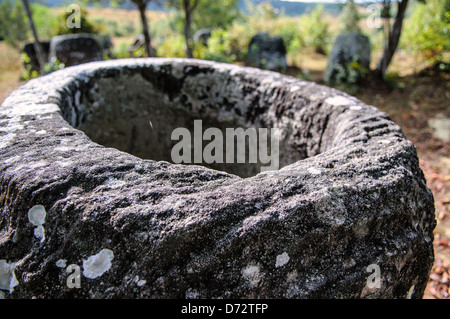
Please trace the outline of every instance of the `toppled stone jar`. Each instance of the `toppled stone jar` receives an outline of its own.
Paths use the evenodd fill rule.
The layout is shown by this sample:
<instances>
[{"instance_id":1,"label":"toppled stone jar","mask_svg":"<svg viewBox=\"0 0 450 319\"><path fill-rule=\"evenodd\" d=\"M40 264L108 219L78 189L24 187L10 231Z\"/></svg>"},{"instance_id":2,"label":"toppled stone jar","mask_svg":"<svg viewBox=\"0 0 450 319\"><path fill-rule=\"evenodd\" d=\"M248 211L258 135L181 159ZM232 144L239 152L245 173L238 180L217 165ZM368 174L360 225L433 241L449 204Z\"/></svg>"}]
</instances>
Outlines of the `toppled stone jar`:
<instances>
[{"instance_id":1,"label":"toppled stone jar","mask_svg":"<svg viewBox=\"0 0 450 319\"><path fill-rule=\"evenodd\" d=\"M0 108L0 296L7 298L245 298L398 298L422 296L433 261L434 202L419 166L415 148L386 114L342 92L268 71L210 62L172 59L139 59L97 62L69 68L29 82L11 94ZM272 148L267 154L278 154L279 169L262 169L261 162L235 163L207 163L194 160L198 145L205 156L212 134L207 139L207 127L222 130L230 128L277 128L278 153ZM174 146L180 141L171 139L176 128L196 139L195 123L202 123L202 144L193 145L192 165L171 163Z\"/></svg>"}]
</instances>

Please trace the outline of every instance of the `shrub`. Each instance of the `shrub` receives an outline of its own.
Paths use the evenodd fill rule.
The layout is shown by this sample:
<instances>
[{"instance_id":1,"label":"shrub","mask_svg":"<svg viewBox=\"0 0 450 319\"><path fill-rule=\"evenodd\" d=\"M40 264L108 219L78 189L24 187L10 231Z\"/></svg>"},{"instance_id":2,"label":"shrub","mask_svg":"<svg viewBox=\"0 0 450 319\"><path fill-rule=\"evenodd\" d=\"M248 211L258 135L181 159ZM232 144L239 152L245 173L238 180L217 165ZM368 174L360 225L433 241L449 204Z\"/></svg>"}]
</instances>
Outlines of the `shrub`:
<instances>
[{"instance_id":1,"label":"shrub","mask_svg":"<svg viewBox=\"0 0 450 319\"><path fill-rule=\"evenodd\" d=\"M30 57L25 53L21 53L20 58L21 61L24 66L24 67L20 76L20 80L28 81L29 80L39 77L40 75L38 71L33 69L30 63ZM44 66L44 74L48 74L58 70L62 69L66 66L58 60L57 59L51 63L46 63Z\"/></svg>"},{"instance_id":2,"label":"shrub","mask_svg":"<svg viewBox=\"0 0 450 319\"><path fill-rule=\"evenodd\" d=\"M29 81L27 80L33 79L39 77L39 73L37 70L33 70L30 63L30 57L25 53L21 53L20 58L21 61L24 67L20 76L20 80Z\"/></svg>"},{"instance_id":3,"label":"shrub","mask_svg":"<svg viewBox=\"0 0 450 319\"><path fill-rule=\"evenodd\" d=\"M99 20L98 18L93 20L93 22L97 25L101 25L105 32L107 34L113 37L122 37L136 35L136 29L134 25L133 21L131 21L126 24L120 24L113 20L100 18Z\"/></svg>"},{"instance_id":4,"label":"shrub","mask_svg":"<svg viewBox=\"0 0 450 319\"><path fill-rule=\"evenodd\" d=\"M224 29L233 23L236 19L240 17L240 12L238 8L238 4L239 0L226 0L216 1L202 0L194 12L194 23L195 29L212 28L219 28Z\"/></svg>"},{"instance_id":5,"label":"shrub","mask_svg":"<svg viewBox=\"0 0 450 319\"><path fill-rule=\"evenodd\" d=\"M304 15L301 20L302 32L302 39L304 40L305 46L311 49L316 53L327 54L329 45L330 44L331 36L328 23L324 19L323 10L324 8L322 4L320 4L308 15Z\"/></svg>"},{"instance_id":6,"label":"shrub","mask_svg":"<svg viewBox=\"0 0 450 319\"><path fill-rule=\"evenodd\" d=\"M122 41L116 46L112 49L111 55L115 58L117 59L128 58L130 57L130 54L128 50L129 45L124 41Z\"/></svg>"},{"instance_id":7,"label":"shrub","mask_svg":"<svg viewBox=\"0 0 450 319\"><path fill-rule=\"evenodd\" d=\"M157 49L157 56L164 57L170 57L183 58L186 56L185 45L185 40L183 35L179 33L175 33L157 41L160 42L156 45Z\"/></svg>"},{"instance_id":8,"label":"shrub","mask_svg":"<svg viewBox=\"0 0 450 319\"><path fill-rule=\"evenodd\" d=\"M102 28L99 23L95 24L91 22L87 19L87 11L81 7L80 16L80 28L70 28L67 23L67 19L68 20L72 14L72 12L66 12L58 17L55 24L53 29L53 33L57 35L61 35L79 33L86 33L95 34L100 33Z\"/></svg>"},{"instance_id":9,"label":"shrub","mask_svg":"<svg viewBox=\"0 0 450 319\"><path fill-rule=\"evenodd\" d=\"M352 32L359 33L362 31L361 30L359 26L360 17L357 6L355 4L353 0L350 0L346 2L346 3L340 17L341 26L340 31L341 33L348 32Z\"/></svg>"},{"instance_id":10,"label":"shrub","mask_svg":"<svg viewBox=\"0 0 450 319\"><path fill-rule=\"evenodd\" d=\"M301 30L301 22L299 18L288 17L278 14L269 3L263 3L257 6L250 6L248 15L243 19L236 19L233 24L227 28L227 32L232 45L232 52L235 54L238 61L245 61L247 54L248 46L252 37L258 33L263 32L267 33L271 36L281 36L286 46L287 52L287 56L293 59L304 45L303 36Z\"/></svg>"},{"instance_id":11,"label":"shrub","mask_svg":"<svg viewBox=\"0 0 450 319\"><path fill-rule=\"evenodd\" d=\"M25 18L24 10L19 0L12 1L8 0L5 0L0 3L0 36L4 39L6 43L16 49L20 49L21 42L27 40L27 33L28 29Z\"/></svg>"},{"instance_id":12,"label":"shrub","mask_svg":"<svg viewBox=\"0 0 450 319\"><path fill-rule=\"evenodd\" d=\"M298 18L282 17L284 16L274 19L270 34L273 36L278 35L282 37L286 47L287 52L287 56L294 60L300 51L305 45L303 40L303 36L301 30L301 24Z\"/></svg>"},{"instance_id":13,"label":"shrub","mask_svg":"<svg viewBox=\"0 0 450 319\"><path fill-rule=\"evenodd\" d=\"M236 50L238 52L237 43L231 39L230 34L224 30L218 29L213 30L211 36L208 41L208 46L205 46L201 43L197 43L194 52L194 56L200 59L211 60L219 62L231 63L236 61L237 57Z\"/></svg>"}]
</instances>

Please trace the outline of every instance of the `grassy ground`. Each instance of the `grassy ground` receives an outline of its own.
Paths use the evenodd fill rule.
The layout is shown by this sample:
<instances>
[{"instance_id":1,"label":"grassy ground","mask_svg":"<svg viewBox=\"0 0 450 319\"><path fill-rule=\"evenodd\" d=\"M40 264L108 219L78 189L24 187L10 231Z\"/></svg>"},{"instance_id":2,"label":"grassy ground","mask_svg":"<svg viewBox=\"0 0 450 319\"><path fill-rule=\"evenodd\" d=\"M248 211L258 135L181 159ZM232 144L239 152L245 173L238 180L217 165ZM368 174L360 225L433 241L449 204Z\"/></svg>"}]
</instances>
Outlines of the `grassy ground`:
<instances>
[{"instance_id":1,"label":"grassy ground","mask_svg":"<svg viewBox=\"0 0 450 319\"><path fill-rule=\"evenodd\" d=\"M383 84L373 84L365 86L352 94L368 104L374 105L390 115L393 120L401 127L408 139L414 143L417 149L421 167L427 180L428 187L432 190L435 200L437 224L434 245L436 259L425 294L424 298L449 298L450 242L450 142L441 140L433 137L431 129L428 125L428 119L439 113L443 113L450 118L450 74L439 73L428 69L421 71L422 66L418 64L416 58L403 52L397 52L389 71L397 74L389 85ZM0 42L0 105L11 91L24 84L18 80L22 71L18 52L6 46L5 42ZM323 55L309 53L301 56L294 62L298 68L291 68L287 74L297 77L300 70L309 70L309 80L320 82L328 59ZM98 12L94 10L88 14L92 17L107 17L121 23L133 21L138 21L137 11L127 11L117 15L117 11L111 12ZM125 39L112 39L115 44L125 40L131 44L133 36ZM161 18L160 14L150 14L150 20L154 21ZM374 64L379 56L379 52L374 52L373 57Z\"/></svg>"},{"instance_id":2,"label":"grassy ground","mask_svg":"<svg viewBox=\"0 0 450 319\"><path fill-rule=\"evenodd\" d=\"M0 42L0 61L2 61L0 64L0 105L6 97L15 89L19 87L22 83L19 82L19 78L21 73L21 65L19 53L15 50L6 45L4 42Z\"/></svg>"}]
</instances>

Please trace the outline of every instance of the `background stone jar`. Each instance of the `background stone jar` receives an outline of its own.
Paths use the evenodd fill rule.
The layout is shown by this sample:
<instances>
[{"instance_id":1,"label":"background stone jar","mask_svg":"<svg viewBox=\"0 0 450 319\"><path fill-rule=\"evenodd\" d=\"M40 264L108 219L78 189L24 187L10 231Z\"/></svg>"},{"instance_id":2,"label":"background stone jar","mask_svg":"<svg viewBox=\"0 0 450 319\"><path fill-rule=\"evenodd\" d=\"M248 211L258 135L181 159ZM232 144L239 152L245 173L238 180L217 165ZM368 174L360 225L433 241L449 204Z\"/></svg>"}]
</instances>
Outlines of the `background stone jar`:
<instances>
[{"instance_id":1,"label":"background stone jar","mask_svg":"<svg viewBox=\"0 0 450 319\"><path fill-rule=\"evenodd\" d=\"M32 81L12 93L0 108L0 292L5 298L111 298L355 298L370 297L387 298L422 297L433 260L434 202L419 166L415 148L386 114L342 92L268 71L210 62L180 59L131 59L90 63L65 69ZM204 127L279 128L279 169L261 172L259 164L182 165L170 163L171 133L177 126L191 129L195 119L202 119Z\"/></svg>"}]
</instances>

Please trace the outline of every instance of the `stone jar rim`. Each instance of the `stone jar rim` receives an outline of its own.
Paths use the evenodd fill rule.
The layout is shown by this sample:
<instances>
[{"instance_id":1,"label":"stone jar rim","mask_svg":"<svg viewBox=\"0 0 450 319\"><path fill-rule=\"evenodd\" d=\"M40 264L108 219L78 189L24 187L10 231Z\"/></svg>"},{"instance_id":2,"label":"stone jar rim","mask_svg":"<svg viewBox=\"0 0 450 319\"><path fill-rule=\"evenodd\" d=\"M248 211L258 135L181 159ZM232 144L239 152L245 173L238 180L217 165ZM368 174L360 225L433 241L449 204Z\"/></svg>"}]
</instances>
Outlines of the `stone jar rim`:
<instances>
[{"instance_id":1,"label":"stone jar rim","mask_svg":"<svg viewBox=\"0 0 450 319\"><path fill-rule=\"evenodd\" d=\"M182 298L186 297L221 298L341 298L377 297L386 298L420 297L425 288L433 260L434 203L420 167L415 147L385 113L343 92L273 72L213 62L185 59L146 58L95 62L67 68L31 81L13 92L0 107L0 230L6 239L0 243L0 258L5 269L15 269L14 284L9 293L16 297L65 297ZM248 118L254 123L283 128L283 136L305 157L275 170L262 172L246 178L202 166L174 164L165 161L145 160L123 151L95 143L82 131L76 128L80 121L80 88L86 88L94 78L107 78L138 73L167 92L167 99L175 98L199 72L227 80L228 86L219 87L244 102L240 112L229 111L243 126ZM82 289L68 289L61 281L65 270L57 268L63 265L95 265L100 257L102 267L89 270L82 282ZM380 265L383 274L381 286L375 290L367 288L367 267L372 264ZM163 82L151 72L169 73L171 81ZM37 225L28 220L30 210L39 212ZM200 81L192 81L191 87L202 89ZM176 79L185 79L175 90ZM260 112L261 100L267 108Z\"/></svg>"}]
</instances>

